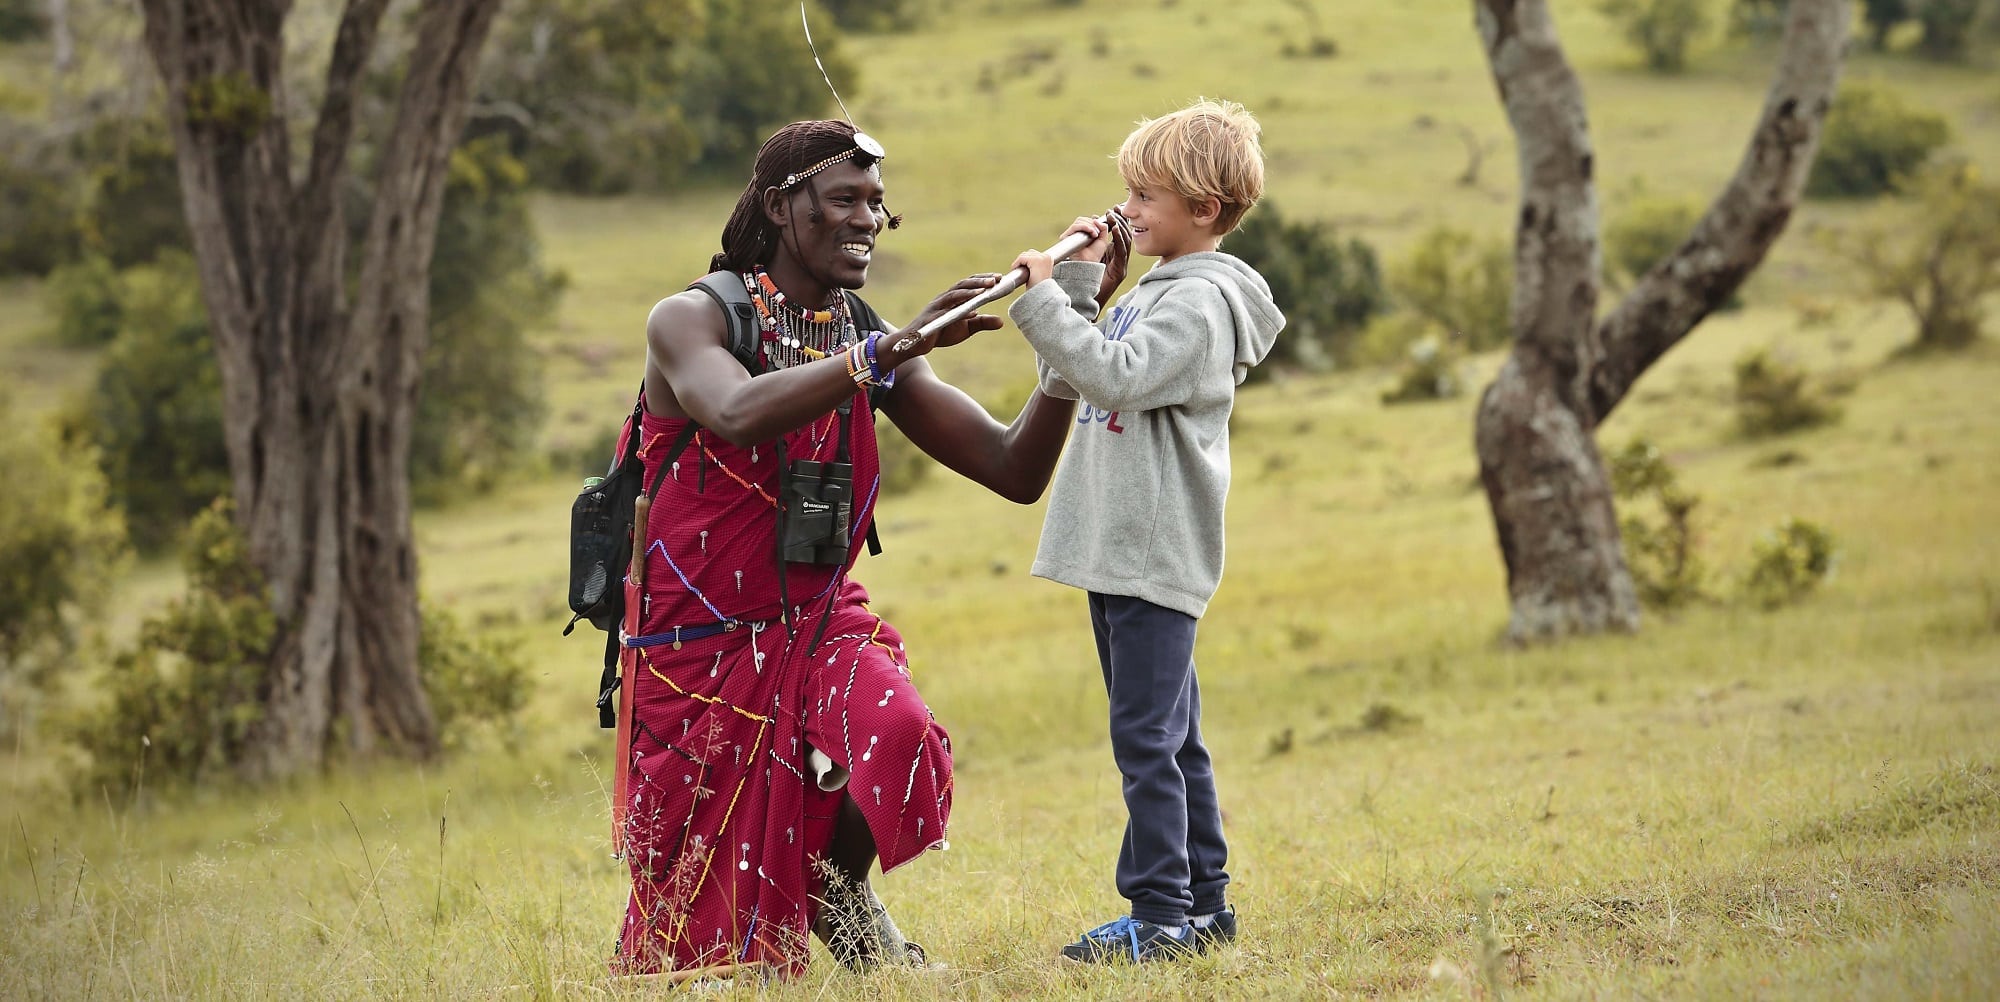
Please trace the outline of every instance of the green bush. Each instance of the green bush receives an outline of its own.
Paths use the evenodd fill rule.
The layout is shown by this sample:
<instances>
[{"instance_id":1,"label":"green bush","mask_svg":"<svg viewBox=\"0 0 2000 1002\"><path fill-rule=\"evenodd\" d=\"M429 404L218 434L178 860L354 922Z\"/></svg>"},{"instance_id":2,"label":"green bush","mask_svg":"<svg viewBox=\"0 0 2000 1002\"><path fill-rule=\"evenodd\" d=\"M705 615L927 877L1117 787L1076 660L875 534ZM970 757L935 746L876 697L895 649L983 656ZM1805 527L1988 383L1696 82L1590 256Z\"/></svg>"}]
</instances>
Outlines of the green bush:
<instances>
[{"instance_id":1,"label":"green bush","mask_svg":"<svg viewBox=\"0 0 2000 1002\"><path fill-rule=\"evenodd\" d=\"M1769 437L1833 422L1840 417L1840 408L1828 400L1825 388L1814 386L1808 373L1798 366L1763 349L1745 353L1735 364L1735 402L1738 428L1743 435L1752 438Z\"/></svg>"},{"instance_id":2,"label":"green bush","mask_svg":"<svg viewBox=\"0 0 2000 1002\"><path fill-rule=\"evenodd\" d=\"M1710 19L1705 0L1599 0L1598 9L1617 26L1627 41L1642 53L1649 68L1657 72L1677 73L1685 67L1689 50L1710 27Z\"/></svg>"},{"instance_id":3,"label":"green bush","mask_svg":"<svg viewBox=\"0 0 2000 1002\"><path fill-rule=\"evenodd\" d=\"M880 466L880 496L887 497L908 492L926 481L936 463L915 446L895 425L885 419L878 419L875 424ZM999 420L1012 421L1012 415L1006 415Z\"/></svg>"},{"instance_id":4,"label":"green bush","mask_svg":"<svg viewBox=\"0 0 2000 1002\"><path fill-rule=\"evenodd\" d=\"M1380 400L1385 405L1447 399L1462 395L1464 383L1460 369L1462 356L1453 343L1433 336L1419 339L1409 346L1406 360L1398 370L1395 383L1380 394Z\"/></svg>"},{"instance_id":5,"label":"green bush","mask_svg":"<svg viewBox=\"0 0 2000 1002\"><path fill-rule=\"evenodd\" d=\"M5 128L0 137L0 274L44 274L75 255L78 242L70 164L39 138L27 135L17 128Z\"/></svg>"},{"instance_id":6,"label":"green bush","mask_svg":"<svg viewBox=\"0 0 2000 1002\"><path fill-rule=\"evenodd\" d=\"M1619 523L1626 560L1641 602L1649 608L1665 610L1681 607L1703 597L1702 585L1706 572L1698 551L1700 540L1692 518L1701 498L1679 486L1677 472L1654 445L1643 438L1634 440L1608 458L1607 465L1615 497L1622 502ZM1649 515L1633 510L1650 499L1655 514Z\"/></svg>"},{"instance_id":7,"label":"green bush","mask_svg":"<svg viewBox=\"0 0 2000 1002\"><path fill-rule=\"evenodd\" d=\"M1287 327L1274 346L1269 362L1309 369L1320 369L1352 360L1356 338L1371 318L1386 306L1386 297L1375 250L1355 237L1342 242L1331 224L1317 221L1287 221L1277 206L1266 200L1224 241L1227 250L1255 268L1269 282L1275 302L1287 317ZM1268 367L1252 369L1253 378Z\"/></svg>"},{"instance_id":8,"label":"green bush","mask_svg":"<svg viewBox=\"0 0 2000 1002\"><path fill-rule=\"evenodd\" d=\"M158 116L98 118L74 140L72 156L83 185L76 195L75 217L80 248L103 256L119 269L151 262L164 250L192 247L183 217L177 162L165 122Z\"/></svg>"},{"instance_id":9,"label":"green bush","mask_svg":"<svg viewBox=\"0 0 2000 1002\"><path fill-rule=\"evenodd\" d=\"M1943 115L1911 105L1897 91L1873 81L1843 82L1828 117L1819 151L1808 178L1807 193L1816 196L1872 196L1890 191L1906 176L1916 171L1932 154L1950 140L1951 130Z\"/></svg>"},{"instance_id":10,"label":"green bush","mask_svg":"<svg viewBox=\"0 0 2000 1002\"><path fill-rule=\"evenodd\" d=\"M187 580L187 591L142 623L136 643L115 653L95 687L105 698L72 714L62 731L84 754L80 790L174 787L223 777L243 757L252 729L262 715L261 687L277 630L262 576L253 565L227 499L218 499L190 523L183 542L182 563ZM516 647L501 637L469 636L450 614L424 609L418 668L445 748L462 747L480 724L508 724L524 703L531 681Z\"/></svg>"},{"instance_id":11,"label":"green bush","mask_svg":"<svg viewBox=\"0 0 2000 1002\"><path fill-rule=\"evenodd\" d=\"M87 254L51 271L42 291L48 312L55 318L55 338L58 343L73 347L99 347L115 340L124 319L122 280L115 266L101 255Z\"/></svg>"},{"instance_id":12,"label":"green bush","mask_svg":"<svg viewBox=\"0 0 2000 1002\"><path fill-rule=\"evenodd\" d=\"M590 194L665 186L701 156L697 138L675 98L684 76L689 28L704 23L701 0L633 0L608 4L587 0L529 0L502 14L484 60L480 106L513 112L490 119L475 113L472 130L505 130L537 185Z\"/></svg>"},{"instance_id":13,"label":"green bush","mask_svg":"<svg viewBox=\"0 0 2000 1002\"><path fill-rule=\"evenodd\" d=\"M615 457L618 437L623 428L624 416L614 422L608 421L597 426L594 432L577 431L585 437L581 440L564 437L551 444L548 459L551 468L559 472L570 473L579 478L605 475Z\"/></svg>"},{"instance_id":14,"label":"green bush","mask_svg":"<svg viewBox=\"0 0 2000 1002\"><path fill-rule=\"evenodd\" d=\"M1876 51L1886 50L1888 37L1897 26L1909 18L1912 12L1912 0L1863 0L1863 17L1869 28L1871 44Z\"/></svg>"},{"instance_id":15,"label":"green bush","mask_svg":"<svg viewBox=\"0 0 2000 1002\"><path fill-rule=\"evenodd\" d=\"M419 673L437 726L441 747L450 752L470 745L481 728L505 729L514 722L532 690L532 681L519 645L502 636L471 633L449 612L426 604L421 610Z\"/></svg>"},{"instance_id":16,"label":"green bush","mask_svg":"<svg viewBox=\"0 0 2000 1002\"><path fill-rule=\"evenodd\" d=\"M48 25L45 16L44 0L0 0L0 42L14 42L41 38L47 33Z\"/></svg>"},{"instance_id":17,"label":"green bush","mask_svg":"<svg viewBox=\"0 0 2000 1002\"><path fill-rule=\"evenodd\" d=\"M60 130L30 119L4 120L0 128L0 273L44 274L85 254L101 255L120 268L149 262L164 248L186 248L190 243L182 220L177 169L164 123L158 117L101 115L84 119L80 125Z\"/></svg>"},{"instance_id":18,"label":"green bush","mask_svg":"<svg viewBox=\"0 0 2000 1002\"><path fill-rule=\"evenodd\" d=\"M96 308L117 315L120 331L105 352L91 393L70 404L68 422L77 437L96 448L114 502L123 510L142 549L156 550L171 545L182 524L230 488L222 425L220 377L212 349L194 263L186 254L164 253L157 264L126 270L114 287L115 302Z\"/></svg>"},{"instance_id":19,"label":"green bush","mask_svg":"<svg viewBox=\"0 0 2000 1002\"><path fill-rule=\"evenodd\" d=\"M1482 239L1447 226L1439 226L1422 235L1407 257L1390 270L1390 287L1399 303L1445 333L1448 340L1468 351L1482 351L1508 343L1512 337L1513 256L1507 244L1497 239Z\"/></svg>"},{"instance_id":20,"label":"green bush","mask_svg":"<svg viewBox=\"0 0 2000 1002\"><path fill-rule=\"evenodd\" d=\"M802 38L796 5L752 0L529 0L503 16L487 53L480 106L493 112L474 121L474 132L497 131L509 136L537 186L587 193L664 189L703 164L740 177L767 132L795 118L819 116L834 103ZM835 18L814 18L814 37L828 73L852 102L861 88L855 66L840 50L841 29Z\"/></svg>"},{"instance_id":21,"label":"green bush","mask_svg":"<svg viewBox=\"0 0 2000 1002\"><path fill-rule=\"evenodd\" d=\"M1917 202L1914 216L1900 207L1881 221L1863 228L1844 248L1871 292L1900 301L1911 310L1918 330L1915 350L1956 349L1972 345L1982 334L1985 298L2000 288L2000 185L1982 182L1968 163L1943 163L1924 171L1908 185Z\"/></svg>"},{"instance_id":22,"label":"green bush","mask_svg":"<svg viewBox=\"0 0 2000 1002\"><path fill-rule=\"evenodd\" d=\"M453 153L430 279L430 338L424 360L424 377L411 444L411 475L419 502L436 503L456 489L484 490L521 465L544 418L540 359L527 340L528 331L548 323L567 278L545 270L529 210L525 168L494 137L467 142Z\"/></svg>"},{"instance_id":23,"label":"green bush","mask_svg":"<svg viewBox=\"0 0 2000 1002\"><path fill-rule=\"evenodd\" d=\"M188 590L142 624L136 643L114 654L95 685L104 700L76 712L63 731L86 754L78 789L120 791L160 782L195 783L222 773L241 756L252 727L262 715L258 692L277 627L262 582L233 523L229 503L218 499L189 524L181 557Z\"/></svg>"},{"instance_id":24,"label":"green bush","mask_svg":"<svg viewBox=\"0 0 2000 1002\"><path fill-rule=\"evenodd\" d=\"M1770 610L1797 602L1811 593L1833 571L1836 553L1836 542L1831 532L1821 525L1793 517L1767 533L1753 544L1751 569L1744 582L1744 596L1762 609Z\"/></svg>"},{"instance_id":25,"label":"green bush","mask_svg":"<svg viewBox=\"0 0 2000 1002\"><path fill-rule=\"evenodd\" d=\"M907 30L921 25L929 19L932 0L822 0L821 4L841 27L849 30L878 32Z\"/></svg>"},{"instance_id":26,"label":"green bush","mask_svg":"<svg viewBox=\"0 0 2000 1002\"><path fill-rule=\"evenodd\" d=\"M1917 51L1929 58L1944 61L1960 61L1966 58L1977 29L1983 18L1991 15L1992 0L1916 0L1914 13L1923 30Z\"/></svg>"},{"instance_id":27,"label":"green bush","mask_svg":"<svg viewBox=\"0 0 2000 1002\"><path fill-rule=\"evenodd\" d=\"M707 0L711 8L707 31L690 52L688 75L676 98L698 139L701 164L717 168L730 178L746 177L754 155L769 132L797 118L841 114L797 27L797 5L769 3L765 0ZM822 64L852 109L863 89L859 65L843 53L840 34L831 23L813 33Z\"/></svg>"},{"instance_id":28,"label":"green bush","mask_svg":"<svg viewBox=\"0 0 2000 1002\"><path fill-rule=\"evenodd\" d=\"M33 714L40 694L56 671L71 658L83 624L107 595L124 559L125 531L117 510L108 507L106 487L89 451L64 446L51 429L13 413L4 391L0 391L0 509L7 514L0 521L0 736L13 737L15 727Z\"/></svg>"}]
</instances>

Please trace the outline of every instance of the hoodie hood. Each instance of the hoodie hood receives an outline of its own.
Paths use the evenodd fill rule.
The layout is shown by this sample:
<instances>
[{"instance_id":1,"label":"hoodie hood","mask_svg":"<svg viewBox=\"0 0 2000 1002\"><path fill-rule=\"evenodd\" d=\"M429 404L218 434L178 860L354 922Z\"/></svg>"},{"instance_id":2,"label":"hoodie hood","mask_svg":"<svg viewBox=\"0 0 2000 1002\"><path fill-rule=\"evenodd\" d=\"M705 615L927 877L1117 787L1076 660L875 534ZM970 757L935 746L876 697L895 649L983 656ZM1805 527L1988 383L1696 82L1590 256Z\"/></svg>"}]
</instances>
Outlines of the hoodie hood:
<instances>
[{"instance_id":1,"label":"hoodie hood","mask_svg":"<svg viewBox=\"0 0 2000 1002\"><path fill-rule=\"evenodd\" d=\"M1233 255L1217 251L1191 253L1153 267L1140 280L1140 284L1184 278L1198 278L1208 281L1222 291L1233 317L1235 349L1234 379L1237 384L1243 383L1250 368L1260 363L1267 357L1286 321L1273 299L1267 282L1251 266Z\"/></svg>"}]
</instances>

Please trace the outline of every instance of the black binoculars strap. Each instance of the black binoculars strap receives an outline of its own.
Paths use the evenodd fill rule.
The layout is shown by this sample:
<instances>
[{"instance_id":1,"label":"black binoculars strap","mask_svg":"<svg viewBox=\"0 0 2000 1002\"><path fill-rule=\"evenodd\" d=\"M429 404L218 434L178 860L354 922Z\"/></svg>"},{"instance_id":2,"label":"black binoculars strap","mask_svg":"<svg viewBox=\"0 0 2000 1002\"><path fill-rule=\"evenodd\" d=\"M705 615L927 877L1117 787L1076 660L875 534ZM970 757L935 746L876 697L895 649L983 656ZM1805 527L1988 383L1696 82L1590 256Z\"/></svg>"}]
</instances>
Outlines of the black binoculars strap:
<instances>
[{"instance_id":1,"label":"black binoculars strap","mask_svg":"<svg viewBox=\"0 0 2000 1002\"><path fill-rule=\"evenodd\" d=\"M839 441L836 448L835 463L852 464L849 443L851 432L852 402L851 396L836 409L839 415ZM828 588L828 599L812 641L805 654L809 657L815 652L825 633L840 589L838 585L845 574L844 566ZM822 483L830 466L822 465Z\"/></svg>"},{"instance_id":2,"label":"black binoculars strap","mask_svg":"<svg viewBox=\"0 0 2000 1002\"><path fill-rule=\"evenodd\" d=\"M789 516L784 503L785 493L780 490L775 541L777 568L781 604L779 618L786 630L788 642L795 639L794 626L789 597L785 553L785 541ZM784 437L780 435L776 441L776 453L781 479L789 467Z\"/></svg>"}]
</instances>

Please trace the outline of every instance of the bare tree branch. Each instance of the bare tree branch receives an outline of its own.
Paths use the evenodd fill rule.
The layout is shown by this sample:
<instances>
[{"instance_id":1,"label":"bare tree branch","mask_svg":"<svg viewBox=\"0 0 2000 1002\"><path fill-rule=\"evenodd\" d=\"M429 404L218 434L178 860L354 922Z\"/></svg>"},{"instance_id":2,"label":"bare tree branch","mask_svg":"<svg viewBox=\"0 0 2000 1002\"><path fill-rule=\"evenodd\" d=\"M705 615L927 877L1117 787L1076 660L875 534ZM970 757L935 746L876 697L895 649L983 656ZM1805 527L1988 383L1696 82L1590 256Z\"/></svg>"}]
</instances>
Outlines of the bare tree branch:
<instances>
[{"instance_id":1,"label":"bare tree branch","mask_svg":"<svg viewBox=\"0 0 2000 1002\"><path fill-rule=\"evenodd\" d=\"M346 663L362 676L342 680L342 691L367 691L382 734L431 739L429 703L414 672L379 671L376 651L392 651L417 637L416 556L408 523L411 504L407 472L411 428L428 334L429 272L452 151L465 125L475 71L500 0L434 0L421 11L394 124L382 151L373 209L362 250L355 308L343 338L349 353L337 377L342 382L343 421L353 437L343 445L353 459L353 475L345 480L344 549L356 563L344 581L394 594L393 621L349 621L360 657Z\"/></svg>"},{"instance_id":2,"label":"bare tree branch","mask_svg":"<svg viewBox=\"0 0 2000 1002\"><path fill-rule=\"evenodd\" d=\"M1626 395L1637 378L1713 310L1728 299L1759 264L1782 233L1801 195L1841 70L1851 10L1846 0L1796 0L1789 4L1782 53L1760 118L1732 179L1683 244L1643 276L1600 327L1603 355L1589 377L1592 420L1601 423Z\"/></svg>"},{"instance_id":3,"label":"bare tree branch","mask_svg":"<svg viewBox=\"0 0 2000 1002\"><path fill-rule=\"evenodd\" d=\"M1581 399L1581 375L1595 364L1598 351L1591 325L1598 293L1599 252L1593 154L1582 87L1566 59L1546 3L1505 0L1477 0L1477 22L1499 94L1516 137L1522 195L1515 245L1516 274L1512 317L1518 347L1560 373L1558 391L1567 404Z\"/></svg>"},{"instance_id":4,"label":"bare tree branch","mask_svg":"<svg viewBox=\"0 0 2000 1002\"><path fill-rule=\"evenodd\" d=\"M301 219L320 219L335 206L353 133L357 86L375 46L381 20L390 0L356 0L342 13L327 71L325 93L315 129L299 215Z\"/></svg>"},{"instance_id":5,"label":"bare tree branch","mask_svg":"<svg viewBox=\"0 0 2000 1002\"><path fill-rule=\"evenodd\" d=\"M1481 399L1473 438L1508 580L1511 640L1521 641L1638 628L1640 612L1631 573L1624 560L1611 488L1595 439L1596 428L1641 373L1737 287L1780 234L1799 195L1837 75L1849 8L1847 0L1792 0L1783 56L1763 116L1735 179L1668 261L1650 271L1604 324L1597 324L1599 245L1592 153L1581 88L1565 57L1546 0L1475 0L1476 19L1495 83L1518 144L1522 190L1515 249L1514 348Z\"/></svg>"}]
</instances>

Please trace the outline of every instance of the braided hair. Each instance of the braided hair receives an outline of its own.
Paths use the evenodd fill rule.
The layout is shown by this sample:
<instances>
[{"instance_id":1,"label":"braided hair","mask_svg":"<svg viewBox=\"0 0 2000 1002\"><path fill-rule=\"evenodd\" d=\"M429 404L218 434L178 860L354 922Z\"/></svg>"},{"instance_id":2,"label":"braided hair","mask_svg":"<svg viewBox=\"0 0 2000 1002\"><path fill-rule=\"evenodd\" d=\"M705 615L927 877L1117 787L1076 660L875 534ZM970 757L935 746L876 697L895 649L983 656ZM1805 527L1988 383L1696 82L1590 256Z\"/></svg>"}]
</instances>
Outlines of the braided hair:
<instances>
[{"instance_id":1,"label":"braided hair","mask_svg":"<svg viewBox=\"0 0 2000 1002\"><path fill-rule=\"evenodd\" d=\"M755 159L752 177L735 206L721 234L721 252L712 257L709 271L748 271L756 265L767 264L777 244L778 229L763 213L763 192L784 185L787 178L845 150L855 151L851 162L866 170L878 161L855 146L856 127L842 120L812 120L792 123L775 132L762 146ZM807 181L806 190L814 205L808 217L816 222L820 217L817 193ZM893 229L901 224L900 214L889 218L888 226Z\"/></svg>"}]
</instances>

